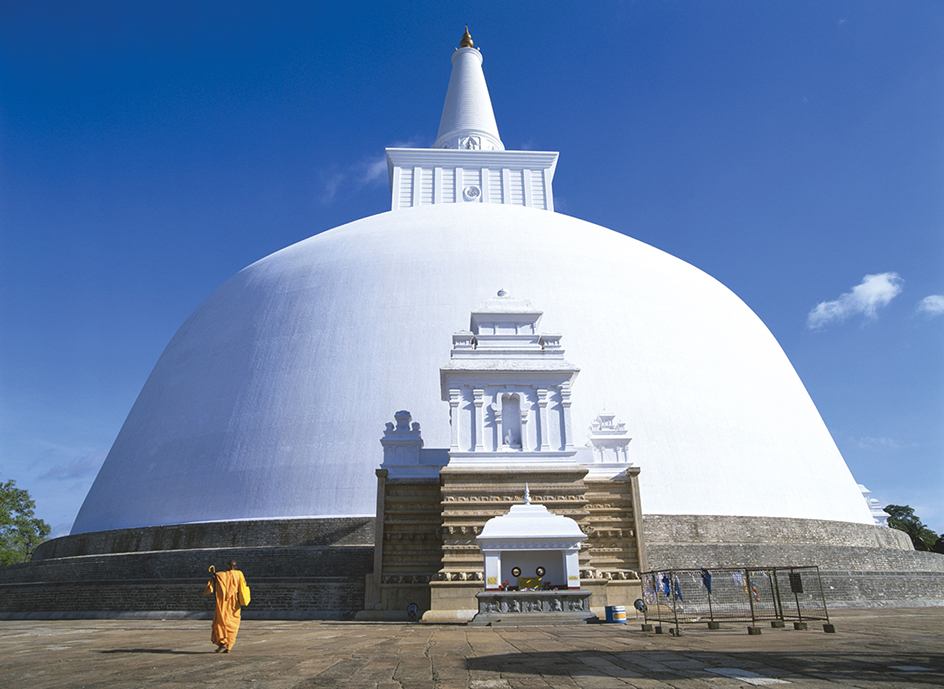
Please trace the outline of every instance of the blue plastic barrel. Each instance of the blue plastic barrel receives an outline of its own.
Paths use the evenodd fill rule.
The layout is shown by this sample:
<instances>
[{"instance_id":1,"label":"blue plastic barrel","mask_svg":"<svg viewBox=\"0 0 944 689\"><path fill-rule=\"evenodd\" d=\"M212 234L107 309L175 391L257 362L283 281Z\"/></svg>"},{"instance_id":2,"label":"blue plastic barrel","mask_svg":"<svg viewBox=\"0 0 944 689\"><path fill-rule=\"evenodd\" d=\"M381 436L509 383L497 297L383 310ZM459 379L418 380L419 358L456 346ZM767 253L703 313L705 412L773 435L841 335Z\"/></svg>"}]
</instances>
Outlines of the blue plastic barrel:
<instances>
[{"instance_id":1,"label":"blue plastic barrel","mask_svg":"<svg viewBox=\"0 0 944 689\"><path fill-rule=\"evenodd\" d=\"M626 617L625 606L605 606L605 617L607 623L626 624L627 620Z\"/></svg>"}]
</instances>

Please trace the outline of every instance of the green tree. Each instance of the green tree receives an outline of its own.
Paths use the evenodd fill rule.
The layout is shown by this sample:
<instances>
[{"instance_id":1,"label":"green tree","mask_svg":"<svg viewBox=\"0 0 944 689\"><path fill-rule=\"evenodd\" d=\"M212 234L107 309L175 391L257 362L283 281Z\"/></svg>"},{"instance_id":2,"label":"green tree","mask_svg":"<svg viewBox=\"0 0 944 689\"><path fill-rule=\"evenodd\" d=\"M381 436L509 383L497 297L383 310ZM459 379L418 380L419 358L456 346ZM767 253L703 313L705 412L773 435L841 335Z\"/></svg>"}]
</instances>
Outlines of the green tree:
<instances>
[{"instance_id":1,"label":"green tree","mask_svg":"<svg viewBox=\"0 0 944 689\"><path fill-rule=\"evenodd\" d=\"M35 549L50 533L50 526L40 519L34 517L35 504L26 490L16 488L15 481L11 480L0 484L0 567L30 560Z\"/></svg>"},{"instance_id":2,"label":"green tree","mask_svg":"<svg viewBox=\"0 0 944 689\"><path fill-rule=\"evenodd\" d=\"M888 522L889 526L904 532L911 538L915 550L924 551L931 551L937 537L935 533L925 526L915 514L914 509L909 506L888 505L883 510L890 515Z\"/></svg>"}]
</instances>

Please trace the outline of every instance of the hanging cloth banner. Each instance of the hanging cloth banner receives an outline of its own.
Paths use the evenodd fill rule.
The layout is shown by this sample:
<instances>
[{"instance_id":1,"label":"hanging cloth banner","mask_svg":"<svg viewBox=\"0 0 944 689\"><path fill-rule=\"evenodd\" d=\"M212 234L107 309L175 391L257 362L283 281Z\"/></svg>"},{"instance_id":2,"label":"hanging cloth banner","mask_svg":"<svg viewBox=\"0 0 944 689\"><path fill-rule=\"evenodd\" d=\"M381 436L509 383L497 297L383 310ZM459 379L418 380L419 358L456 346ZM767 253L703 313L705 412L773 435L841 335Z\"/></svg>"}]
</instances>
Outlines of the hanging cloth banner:
<instances>
[{"instance_id":1,"label":"hanging cloth banner","mask_svg":"<svg viewBox=\"0 0 944 689\"><path fill-rule=\"evenodd\" d=\"M703 586L706 588L709 595L712 593L712 580L710 572L705 568L701 568L701 577Z\"/></svg>"}]
</instances>

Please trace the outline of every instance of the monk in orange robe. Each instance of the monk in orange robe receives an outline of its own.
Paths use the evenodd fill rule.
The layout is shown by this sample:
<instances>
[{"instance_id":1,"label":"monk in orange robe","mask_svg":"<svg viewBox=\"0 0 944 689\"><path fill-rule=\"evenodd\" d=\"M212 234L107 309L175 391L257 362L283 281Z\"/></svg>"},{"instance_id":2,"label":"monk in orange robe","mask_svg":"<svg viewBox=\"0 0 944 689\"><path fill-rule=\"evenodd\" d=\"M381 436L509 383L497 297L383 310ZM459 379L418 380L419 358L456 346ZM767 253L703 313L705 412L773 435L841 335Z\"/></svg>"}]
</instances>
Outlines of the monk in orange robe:
<instances>
[{"instance_id":1,"label":"monk in orange robe","mask_svg":"<svg viewBox=\"0 0 944 689\"><path fill-rule=\"evenodd\" d=\"M214 616L212 626L211 641L217 645L216 652L229 653L235 641L241 620L241 608L238 595L241 586L245 586L245 579L241 571L237 570L237 564L235 560L231 560L228 564L228 571L214 573L214 577L208 582L204 595L215 593L216 600Z\"/></svg>"}]
</instances>

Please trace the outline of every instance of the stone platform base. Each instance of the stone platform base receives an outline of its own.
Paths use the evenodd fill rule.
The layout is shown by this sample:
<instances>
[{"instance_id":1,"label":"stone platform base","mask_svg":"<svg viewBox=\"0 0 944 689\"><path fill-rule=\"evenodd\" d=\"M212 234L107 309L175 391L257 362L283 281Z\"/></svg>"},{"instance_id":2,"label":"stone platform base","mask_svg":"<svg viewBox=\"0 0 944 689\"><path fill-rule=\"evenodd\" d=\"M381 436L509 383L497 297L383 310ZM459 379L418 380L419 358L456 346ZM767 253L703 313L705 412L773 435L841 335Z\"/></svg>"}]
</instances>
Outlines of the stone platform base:
<instances>
[{"instance_id":1,"label":"stone platform base","mask_svg":"<svg viewBox=\"0 0 944 689\"><path fill-rule=\"evenodd\" d=\"M591 612L589 602L592 592L580 590L568 591L489 591L481 592L476 595L479 610L469 623L472 626L536 626L585 624L599 619Z\"/></svg>"},{"instance_id":2,"label":"stone platform base","mask_svg":"<svg viewBox=\"0 0 944 689\"><path fill-rule=\"evenodd\" d=\"M230 558L236 558L252 589L253 602L244 612L246 619L349 619L365 607L365 578L373 570L373 518L271 520L175 525L82 534L52 540L40 546L32 562L0 568L0 619L180 618L191 615L204 616L212 611L212 598L201 596L210 563L221 569ZM744 566L817 565L821 571L828 608L907 607L944 606L944 555L913 551L906 535L888 528L811 520L733 517L649 515L644 522L650 569ZM435 604L422 616L423 622L464 623L477 614L475 594L481 591L482 582L433 582L429 585ZM593 594L593 610L599 616L604 605L630 605L639 594L639 582L588 580L580 584ZM406 609L385 611L383 620L406 619Z\"/></svg>"},{"instance_id":3,"label":"stone platform base","mask_svg":"<svg viewBox=\"0 0 944 689\"><path fill-rule=\"evenodd\" d=\"M944 555L914 551L907 535L897 530L879 526L818 520L754 517L687 515L646 515L644 521L649 570L758 566L819 566L828 608L907 607L944 606Z\"/></svg>"},{"instance_id":4,"label":"stone platform base","mask_svg":"<svg viewBox=\"0 0 944 689\"><path fill-rule=\"evenodd\" d=\"M334 620L349 619L363 607L365 577L373 567L372 518L304 520L269 520L181 525L91 533L61 538L42 544L32 562L0 568L0 619L185 619L212 616L214 597L203 595L211 564L221 571L230 559L236 559L252 590L252 603L242 611L244 619L293 619Z\"/></svg>"}]
</instances>

